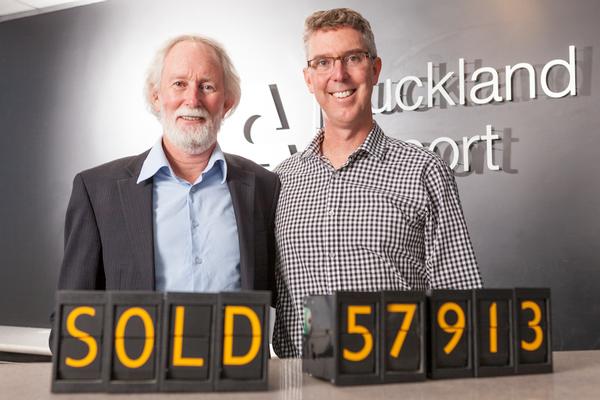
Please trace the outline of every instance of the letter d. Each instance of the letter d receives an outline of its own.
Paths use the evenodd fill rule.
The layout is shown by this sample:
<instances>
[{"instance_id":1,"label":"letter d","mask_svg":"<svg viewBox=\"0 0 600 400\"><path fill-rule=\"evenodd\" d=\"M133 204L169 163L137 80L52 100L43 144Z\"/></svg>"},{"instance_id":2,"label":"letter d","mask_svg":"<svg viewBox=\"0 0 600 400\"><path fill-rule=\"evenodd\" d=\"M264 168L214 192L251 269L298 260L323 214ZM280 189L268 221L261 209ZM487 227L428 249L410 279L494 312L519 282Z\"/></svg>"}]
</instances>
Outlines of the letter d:
<instances>
[{"instance_id":1,"label":"letter d","mask_svg":"<svg viewBox=\"0 0 600 400\"><path fill-rule=\"evenodd\" d=\"M568 62L561 59L550 60L543 68L541 74L540 82L542 89L547 96L553 98L560 98L568 95L575 96L577 91L576 82L576 53L574 45L569 45L569 58ZM569 76L569 82L566 88L559 92L555 92L550 89L547 82L549 73L552 68L559 65L565 67Z\"/></svg>"},{"instance_id":2,"label":"letter d","mask_svg":"<svg viewBox=\"0 0 600 400\"><path fill-rule=\"evenodd\" d=\"M262 336L261 324L257 314L250 307L244 306L225 306L224 325L223 352L223 365L245 365L250 363L257 355L260 349ZM234 325L234 315L238 315L246 317L250 322L252 334L252 339L249 351L245 355L237 356L233 355Z\"/></svg>"}]
</instances>

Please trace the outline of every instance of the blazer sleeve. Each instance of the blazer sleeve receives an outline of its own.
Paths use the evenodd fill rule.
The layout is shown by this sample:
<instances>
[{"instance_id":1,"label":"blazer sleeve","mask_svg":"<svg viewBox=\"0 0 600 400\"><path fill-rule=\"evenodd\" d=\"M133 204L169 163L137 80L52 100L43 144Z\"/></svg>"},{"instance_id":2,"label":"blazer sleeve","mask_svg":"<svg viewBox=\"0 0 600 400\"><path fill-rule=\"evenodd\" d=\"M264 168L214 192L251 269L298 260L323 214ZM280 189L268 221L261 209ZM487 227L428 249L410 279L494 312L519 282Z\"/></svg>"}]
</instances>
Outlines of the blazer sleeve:
<instances>
[{"instance_id":1,"label":"blazer sleeve","mask_svg":"<svg viewBox=\"0 0 600 400\"><path fill-rule=\"evenodd\" d=\"M275 306L277 298L277 292L275 275L276 253L275 226L275 219L281 183L278 176L275 176L275 181L273 193L273 198L271 204L271 210L269 224L267 230L268 238L268 269L268 286L272 294L271 298L272 306Z\"/></svg>"},{"instance_id":2,"label":"blazer sleeve","mask_svg":"<svg viewBox=\"0 0 600 400\"><path fill-rule=\"evenodd\" d=\"M72 191L65 218L64 247L64 254L58 282L58 290L105 290L105 282L102 258L102 251L100 237L92 205L82 175L78 174L74 179ZM50 349L52 349L53 339L53 328L49 338ZM50 317L51 327L54 328L54 311Z\"/></svg>"},{"instance_id":3,"label":"blazer sleeve","mask_svg":"<svg viewBox=\"0 0 600 400\"><path fill-rule=\"evenodd\" d=\"M68 206L65 219L64 256L59 277L58 289L79 290L105 290L105 285L100 235L89 194L82 176L78 174L74 179L72 193Z\"/></svg>"}]
</instances>

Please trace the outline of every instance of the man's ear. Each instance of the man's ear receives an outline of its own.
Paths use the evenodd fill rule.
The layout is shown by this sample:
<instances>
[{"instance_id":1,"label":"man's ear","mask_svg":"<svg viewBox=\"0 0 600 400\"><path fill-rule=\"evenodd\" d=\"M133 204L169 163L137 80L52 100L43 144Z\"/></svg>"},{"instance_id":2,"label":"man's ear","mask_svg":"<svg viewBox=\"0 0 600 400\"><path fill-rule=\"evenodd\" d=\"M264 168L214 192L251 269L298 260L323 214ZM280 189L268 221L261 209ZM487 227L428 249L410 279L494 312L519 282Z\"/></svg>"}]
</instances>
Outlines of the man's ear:
<instances>
[{"instance_id":1,"label":"man's ear","mask_svg":"<svg viewBox=\"0 0 600 400\"><path fill-rule=\"evenodd\" d=\"M379 80L379 76L382 68L382 61L380 57L376 57L373 61L373 81L375 86L377 84Z\"/></svg>"},{"instance_id":2,"label":"man's ear","mask_svg":"<svg viewBox=\"0 0 600 400\"><path fill-rule=\"evenodd\" d=\"M224 117L227 116L229 112L233 107L235 102L235 100L231 98L226 98L228 99L225 99L223 110L223 114L222 118L226 118Z\"/></svg>"},{"instance_id":3,"label":"man's ear","mask_svg":"<svg viewBox=\"0 0 600 400\"><path fill-rule=\"evenodd\" d=\"M161 109L161 103L158 94L158 92L155 88L151 93L151 100L152 108L155 113L159 114Z\"/></svg>"},{"instance_id":4,"label":"man's ear","mask_svg":"<svg viewBox=\"0 0 600 400\"><path fill-rule=\"evenodd\" d=\"M314 94L314 89L312 81L312 78L309 70L307 66L303 69L303 73L306 84L310 92L310 93Z\"/></svg>"}]
</instances>

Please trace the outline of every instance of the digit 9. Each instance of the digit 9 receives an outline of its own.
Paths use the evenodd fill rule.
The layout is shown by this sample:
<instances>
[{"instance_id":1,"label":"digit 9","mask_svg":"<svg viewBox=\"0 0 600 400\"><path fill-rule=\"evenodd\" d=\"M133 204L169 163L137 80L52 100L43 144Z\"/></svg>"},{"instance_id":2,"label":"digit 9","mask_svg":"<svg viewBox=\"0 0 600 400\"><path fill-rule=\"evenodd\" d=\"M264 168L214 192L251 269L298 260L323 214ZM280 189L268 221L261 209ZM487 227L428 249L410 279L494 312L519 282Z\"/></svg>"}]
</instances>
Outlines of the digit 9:
<instances>
[{"instance_id":1,"label":"digit 9","mask_svg":"<svg viewBox=\"0 0 600 400\"><path fill-rule=\"evenodd\" d=\"M439 327L445 332L453 335L448 343L444 347L444 354L450 354L456 347L461 339L465 329L465 322L466 320L464 311L457 303L451 302L445 302L439 309L437 315L437 322ZM456 322L453 324L449 324L447 320L447 315L450 311L456 314Z\"/></svg>"}]
</instances>

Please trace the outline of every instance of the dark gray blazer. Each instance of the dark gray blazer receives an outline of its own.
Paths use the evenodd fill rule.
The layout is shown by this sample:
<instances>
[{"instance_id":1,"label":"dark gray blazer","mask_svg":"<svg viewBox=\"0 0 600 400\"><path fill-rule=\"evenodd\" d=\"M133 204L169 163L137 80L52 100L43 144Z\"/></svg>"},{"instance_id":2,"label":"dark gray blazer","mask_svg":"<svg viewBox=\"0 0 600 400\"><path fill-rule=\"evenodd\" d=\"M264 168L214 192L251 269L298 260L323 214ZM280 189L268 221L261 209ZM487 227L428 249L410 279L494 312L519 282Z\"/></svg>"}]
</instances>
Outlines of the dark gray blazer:
<instances>
[{"instance_id":1,"label":"dark gray blazer","mask_svg":"<svg viewBox=\"0 0 600 400\"><path fill-rule=\"evenodd\" d=\"M152 178L136 184L143 163L149 151L139 155L116 160L80 173L74 179L72 192L66 215L64 257L57 288L65 290L155 290L152 194L153 183ZM280 185L278 177L260 166L239 156L225 154L227 165L227 179L238 227L240 255L241 288L247 290L272 290L274 304L276 292L274 274L275 255L274 220Z\"/></svg>"}]
</instances>

